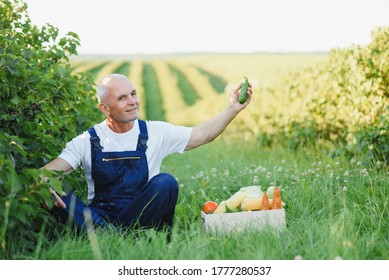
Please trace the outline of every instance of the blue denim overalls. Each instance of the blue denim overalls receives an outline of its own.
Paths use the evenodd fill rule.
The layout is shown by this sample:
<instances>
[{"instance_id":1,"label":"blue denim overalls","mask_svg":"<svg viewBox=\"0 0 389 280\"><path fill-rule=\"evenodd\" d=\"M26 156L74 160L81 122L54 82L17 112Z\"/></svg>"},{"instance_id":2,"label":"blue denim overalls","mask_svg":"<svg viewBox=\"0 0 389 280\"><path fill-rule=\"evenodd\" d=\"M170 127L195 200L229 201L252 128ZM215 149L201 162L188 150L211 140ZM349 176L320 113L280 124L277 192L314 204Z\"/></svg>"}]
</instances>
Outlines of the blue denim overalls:
<instances>
[{"instance_id":1,"label":"blue denim overalls","mask_svg":"<svg viewBox=\"0 0 389 280\"><path fill-rule=\"evenodd\" d=\"M166 225L172 226L174 214L178 193L178 185L174 177L166 173L161 173L148 180L149 174L146 153L148 136L146 124L143 120L139 120L140 133L138 139L136 151L108 152L103 152L103 148L100 144L100 140L93 127L88 129L90 136L91 148L92 178L95 184L95 195L89 206L85 204L71 192L66 196L62 198L67 206L65 210L79 229L83 228L89 219L93 225L103 227L110 223L116 226L123 227L140 226L161 228ZM85 212L90 212L89 216L85 216Z\"/></svg>"}]
</instances>

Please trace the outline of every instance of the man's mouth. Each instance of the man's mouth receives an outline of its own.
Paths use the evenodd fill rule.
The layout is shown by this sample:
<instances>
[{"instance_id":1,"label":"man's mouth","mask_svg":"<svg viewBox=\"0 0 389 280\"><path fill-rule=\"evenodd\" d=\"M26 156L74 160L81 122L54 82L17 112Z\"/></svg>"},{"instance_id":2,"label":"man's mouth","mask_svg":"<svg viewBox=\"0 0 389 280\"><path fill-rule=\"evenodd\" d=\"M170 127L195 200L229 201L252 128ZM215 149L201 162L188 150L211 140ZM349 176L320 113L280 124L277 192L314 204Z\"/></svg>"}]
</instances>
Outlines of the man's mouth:
<instances>
[{"instance_id":1,"label":"man's mouth","mask_svg":"<svg viewBox=\"0 0 389 280\"><path fill-rule=\"evenodd\" d=\"M137 107L132 108L125 111L127 112L135 112L137 109Z\"/></svg>"}]
</instances>

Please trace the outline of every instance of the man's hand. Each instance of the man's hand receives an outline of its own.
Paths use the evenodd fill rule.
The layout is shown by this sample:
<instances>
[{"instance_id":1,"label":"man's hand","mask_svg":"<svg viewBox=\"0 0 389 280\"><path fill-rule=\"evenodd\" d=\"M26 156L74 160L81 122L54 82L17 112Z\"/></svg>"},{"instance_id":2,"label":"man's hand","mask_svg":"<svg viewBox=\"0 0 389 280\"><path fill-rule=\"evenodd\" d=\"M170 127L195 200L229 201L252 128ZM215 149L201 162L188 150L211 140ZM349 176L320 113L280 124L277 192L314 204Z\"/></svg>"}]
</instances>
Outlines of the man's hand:
<instances>
[{"instance_id":1,"label":"man's hand","mask_svg":"<svg viewBox=\"0 0 389 280\"><path fill-rule=\"evenodd\" d=\"M252 85L250 82L248 85L247 93L247 98L245 102L242 104L239 103L239 95L242 84L240 83L237 88L230 93L230 104L232 104L237 112L239 112L245 108L250 103L252 94L253 94Z\"/></svg>"},{"instance_id":2,"label":"man's hand","mask_svg":"<svg viewBox=\"0 0 389 280\"><path fill-rule=\"evenodd\" d=\"M55 199L54 205L55 207L65 209L66 207L66 205L61 198L53 188L50 188L50 193L54 195ZM52 210L46 202L42 202L41 204L43 208L49 211ZM64 192L62 195L66 195Z\"/></svg>"},{"instance_id":3,"label":"man's hand","mask_svg":"<svg viewBox=\"0 0 389 280\"><path fill-rule=\"evenodd\" d=\"M219 136L229 124L238 114L241 111L250 103L252 94L252 86L250 82L247 91L248 95L246 101L242 104L239 103L239 92L243 84L241 84L234 90L230 94L230 102L226 109L214 117L198 125L193 128L191 136L185 150L190 150L205 144L209 143Z\"/></svg>"},{"instance_id":4,"label":"man's hand","mask_svg":"<svg viewBox=\"0 0 389 280\"><path fill-rule=\"evenodd\" d=\"M55 191L54 189L50 188L50 192L54 195L55 199L56 200L54 204L55 206L56 207L65 209L66 207L66 205L61 198ZM64 195L65 195L65 193L61 194Z\"/></svg>"},{"instance_id":5,"label":"man's hand","mask_svg":"<svg viewBox=\"0 0 389 280\"><path fill-rule=\"evenodd\" d=\"M69 163L64 160L60 158L59 158L54 159L54 160L42 167L42 169L49 170L60 171L64 171L68 173L72 172L74 170L73 169ZM55 201L54 206L60 208L65 209L66 205L61 198L55 191L53 188L50 188L50 193L51 193L55 196ZM47 210L51 210L49 206L46 202L42 202L41 204L43 208ZM62 195L67 195L64 193L62 193Z\"/></svg>"}]
</instances>

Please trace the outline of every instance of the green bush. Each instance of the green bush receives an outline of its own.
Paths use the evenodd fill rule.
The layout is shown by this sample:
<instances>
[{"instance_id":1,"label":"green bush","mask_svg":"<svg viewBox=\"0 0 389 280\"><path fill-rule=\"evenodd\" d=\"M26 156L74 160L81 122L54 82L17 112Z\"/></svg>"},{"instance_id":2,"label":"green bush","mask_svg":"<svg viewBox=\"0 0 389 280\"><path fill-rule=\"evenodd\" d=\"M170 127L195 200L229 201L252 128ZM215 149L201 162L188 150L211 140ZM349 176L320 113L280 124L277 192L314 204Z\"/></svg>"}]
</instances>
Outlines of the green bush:
<instances>
[{"instance_id":1,"label":"green bush","mask_svg":"<svg viewBox=\"0 0 389 280\"><path fill-rule=\"evenodd\" d=\"M270 137L280 135L291 140L292 146L299 146L306 143L321 142L332 143L334 148L345 148L352 153L357 153L369 151L366 155L374 151L374 156L382 160L389 160L388 148L389 142L388 132L389 114L389 27L383 27L373 30L371 43L366 46L355 45L344 49L333 49L324 63L288 75L277 85L268 89L272 105L258 113L257 119L261 126L261 130Z\"/></svg>"},{"instance_id":2,"label":"green bush","mask_svg":"<svg viewBox=\"0 0 389 280\"><path fill-rule=\"evenodd\" d=\"M58 38L58 29L50 25L39 28L31 23L27 11L27 5L20 1L5 1L0 2L0 147L0 258L12 258L12 250L32 234L28 233L35 227L34 223L41 224L42 215L37 215L42 200L50 200L48 185L52 186L60 192L63 184L50 172L38 169L57 156L66 142L99 118L98 111L94 107L95 102L92 79L82 74L72 75L69 63L69 56L75 54L80 41L75 33L69 33L62 38ZM48 182L44 177L52 178Z\"/></svg>"}]
</instances>

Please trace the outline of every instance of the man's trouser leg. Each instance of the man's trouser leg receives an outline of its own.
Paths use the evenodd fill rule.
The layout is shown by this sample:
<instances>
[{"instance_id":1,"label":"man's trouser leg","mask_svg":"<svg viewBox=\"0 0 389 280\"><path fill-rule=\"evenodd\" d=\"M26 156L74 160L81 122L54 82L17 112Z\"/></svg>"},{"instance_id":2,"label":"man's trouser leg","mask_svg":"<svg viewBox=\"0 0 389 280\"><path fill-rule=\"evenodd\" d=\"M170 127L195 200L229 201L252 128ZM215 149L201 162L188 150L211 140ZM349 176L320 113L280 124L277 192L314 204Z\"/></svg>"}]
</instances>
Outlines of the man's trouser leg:
<instances>
[{"instance_id":1,"label":"man's trouser leg","mask_svg":"<svg viewBox=\"0 0 389 280\"><path fill-rule=\"evenodd\" d=\"M164 226L168 226L172 227L176 204L178 196L178 184L176 180L172 175L166 173L162 173L151 178L142 191L137 197L126 204L120 212L114 222L119 225L125 227L137 226L142 227L154 227L161 230Z\"/></svg>"}]
</instances>

